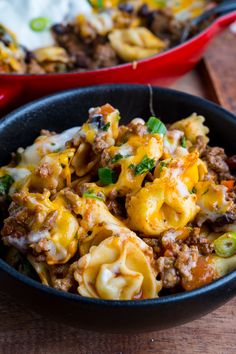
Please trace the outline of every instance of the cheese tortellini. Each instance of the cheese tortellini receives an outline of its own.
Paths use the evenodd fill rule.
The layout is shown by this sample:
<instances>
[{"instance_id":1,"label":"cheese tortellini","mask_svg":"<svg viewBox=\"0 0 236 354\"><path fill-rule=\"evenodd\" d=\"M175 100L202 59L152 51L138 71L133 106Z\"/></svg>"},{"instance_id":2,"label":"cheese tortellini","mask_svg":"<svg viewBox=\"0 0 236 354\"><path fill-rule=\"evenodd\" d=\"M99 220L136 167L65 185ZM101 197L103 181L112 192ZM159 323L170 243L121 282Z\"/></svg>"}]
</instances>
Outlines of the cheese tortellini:
<instances>
[{"instance_id":1,"label":"cheese tortellini","mask_svg":"<svg viewBox=\"0 0 236 354\"><path fill-rule=\"evenodd\" d=\"M124 61L128 62L132 61L139 60L152 56L160 52L166 47L166 43L151 33L147 28L142 27L123 29L117 29L108 35L111 45L115 51Z\"/></svg>"},{"instance_id":2,"label":"cheese tortellini","mask_svg":"<svg viewBox=\"0 0 236 354\"><path fill-rule=\"evenodd\" d=\"M58 134L44 130L30 147L18 149L10 164L0 168L0 206L4 213L8 210L1 233L2 241L9 249L6 253L6 260L20 271L26 268L45 285L87 297L108 300L139 300L153 298L181 290L191 290L209 283L236 268L236 217L235 178L231 175L223 149L208 146L208 129L204 124L204 118L194 113L189 117L167 126L159 119L153 116L146 121L137 116L126 125L120 125L120 112L109 104L89 109L89 118L83 125ZM132 45L139 45L144 33L130 31L127 40ZM146 51L151 43L143 39ZM217 150L222 153L215 156Z\"/></svg>"},{"instance_id":3,"label":"cheese tortellini","mask_svg":"<svg viewBox=\"0 0 236 354\"><path fill-rule=\"evenodd\" d=\"M126 206L129 218L128 219L128 224L131 229L141 232L148 236L157 236L168 229L175 228L173 229L184 227L188 222L192 221L200 209L196 204L196 195L190 194L186 185L181 180L165 177L154 179L154 182L143 188L135 194L131 196L127 200Z\"/></svg>"},{"instance_id":4,"label":"cheese tortellini","mask_svg":"<svg viewBox=\"0 0 236 354\"><path fill-rule=\"evenodd\" d=\"M196 139L198 136L202 136L206 145L209 141L209 137L208 139L207 134L209 133L209 129L203 124L205 120L206 119L202 116L195 113L194 113L189 117L181 120L171 125L171 129L177 129L184 132L187 139L192 143L196 143Z\"/></svg>"},{"instance_id":5,"label":"cheese tortellini","mask_svg":"<svg viewBox=\"0 0 236 354\"><path fill-rule=\"evenodd\" d=\"M113 300L147 299L157 297L158 293L161 289L161 283L156 280L156 273L153 265L154 261L152 252L146 244L142 240L130 233L126 235L117 235L107 238L98 245L91 248L89 253L82 257L78 262L78 266L75 272L75 280L79 283L78 292L83 296Z\"/></svg>"}]
</instances>

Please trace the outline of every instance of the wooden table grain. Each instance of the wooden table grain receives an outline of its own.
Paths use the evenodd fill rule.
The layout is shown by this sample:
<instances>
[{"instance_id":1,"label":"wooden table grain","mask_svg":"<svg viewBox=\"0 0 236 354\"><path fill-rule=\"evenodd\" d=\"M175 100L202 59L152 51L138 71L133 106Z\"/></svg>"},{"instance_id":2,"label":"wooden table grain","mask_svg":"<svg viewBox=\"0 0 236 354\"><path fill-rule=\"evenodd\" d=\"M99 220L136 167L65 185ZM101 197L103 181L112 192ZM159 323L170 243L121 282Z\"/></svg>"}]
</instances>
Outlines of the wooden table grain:
<instances>
[{"instance_id":1,"label":"wooden table grain","mask_svg":"<svg viewBox=\"0 0 236 354\"><path fill-rule=\"evenodd\" d=\"M115 334L99 333L77 329L64 324L50 320L32 312L7 298L4 294L0 292L0 354L68 354L72 353L87 354L154 354L236 354L236 298L212 313L202 318L181 326L164 331L140 334ZM224 85L220 79L222 74L217 63L220 59L216 55L220 45L231 34L227 31L218 38L210 47L203 62L198 69L193 71L173 85L174 88L197 95L216 100L236 113L236 70L227 70L230 74L230 78L225 77ZM221 65L227 65L228 56L236 58L236 39L231 48L224 43L224 52L227 53L223 61L221 56ZM209 65L211 69L206 79L204 72ZM234 85L234 87L228 87L227 82ZM236 59L230 63L236 66ZM211 86L211 92L208 91Z\"/></svg>"}]
</instances>

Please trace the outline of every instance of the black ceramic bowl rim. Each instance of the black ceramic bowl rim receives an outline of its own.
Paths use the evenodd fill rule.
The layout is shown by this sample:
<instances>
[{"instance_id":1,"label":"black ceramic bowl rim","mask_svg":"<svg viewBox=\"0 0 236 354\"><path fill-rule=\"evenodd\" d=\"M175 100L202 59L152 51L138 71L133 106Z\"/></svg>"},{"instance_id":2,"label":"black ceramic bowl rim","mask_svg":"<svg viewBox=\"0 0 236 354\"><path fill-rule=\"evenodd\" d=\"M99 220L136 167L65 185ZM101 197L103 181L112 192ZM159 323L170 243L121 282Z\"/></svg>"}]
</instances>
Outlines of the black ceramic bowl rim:
<instances>
[{"instance_id":1,"label":"black ceramic bowl rim","mask_svg":"<svg viewBox=\"0 0 236 354\"><path fill-rule=\"evenodd\" d=\"M209 284L191 291L187 291L171 295L156 298L141 300L107 300L85 297L67 292L61 291L45 285L20 273L0 258L0 269L1 269L17 280L44 293L61 298L78 302L97 305L101 305L109 307L149 307L162 304L175 303L181 302L185 300L192 299L204 294L212 292L218 288L225 287L236 280L236 270L233 271ZM147 88L147 85L131 84L119 84L111 85L100 85L63 91L31 102L15 110L0 120L0 128L3 127L3 129L15 119L19 113L27 112L37 108L42 104L46 105L51 103L55 100L64 98L81 92L86 93L87 90L91 94L91 89L100 90L107 90L112 89L122 90L122 88L129 88L135 90L135 88ZM236 124L236 116L218 105L205 99L182 92L167 88L155 87L156 88L164 93L168 93L200 105L204 104L210 108L213 112L218 111L223 115L227 115L227 119L231 120Z\"/></svg>"}]
</instances>

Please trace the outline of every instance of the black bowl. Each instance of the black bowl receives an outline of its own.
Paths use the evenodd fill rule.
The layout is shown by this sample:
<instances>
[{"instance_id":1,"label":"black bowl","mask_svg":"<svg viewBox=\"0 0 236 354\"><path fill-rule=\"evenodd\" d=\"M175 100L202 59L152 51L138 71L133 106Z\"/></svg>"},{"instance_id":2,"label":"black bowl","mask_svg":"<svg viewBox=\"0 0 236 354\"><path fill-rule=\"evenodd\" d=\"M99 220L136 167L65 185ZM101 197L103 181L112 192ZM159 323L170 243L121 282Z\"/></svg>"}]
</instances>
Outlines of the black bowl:
<instances>
[{"instance_id":1,"label":"black bowl","mask_svg":"<svg viewBox=\"0 0 236 354\"><path fill-rule=\"evenodd\" d=\"M195 319L213 310L224 303L236 294L236 271L208 285L193 291L186 292L155 299L136 301L109 301L86 298L52 289L19 273L0 259L0 282L1 290L11 295L14 301L19 301L46 316L84 328L99 330L117 331L138 330L144 331L151 330L159 330L178 325ZM150 114L150 87L140 85L109 85L66 91L31 103L13 112L0 122L0 165L7 163L10 158L10 153L14 151L20 146L24 147L31 144L42 128L60 132L65 129L83 123L87 116L88 108L109 102L120 110L124 123L135 117L149 118ZM186 94L167 89L153 88L153 108L157 115L165 122L172 122L196 112L206 117L206 123L210 129L211 144L216 144L225 148L227 152L232 153L236 151L236 117L232 114L214 104L199 98Z\"/></svg>"}]
</instances>

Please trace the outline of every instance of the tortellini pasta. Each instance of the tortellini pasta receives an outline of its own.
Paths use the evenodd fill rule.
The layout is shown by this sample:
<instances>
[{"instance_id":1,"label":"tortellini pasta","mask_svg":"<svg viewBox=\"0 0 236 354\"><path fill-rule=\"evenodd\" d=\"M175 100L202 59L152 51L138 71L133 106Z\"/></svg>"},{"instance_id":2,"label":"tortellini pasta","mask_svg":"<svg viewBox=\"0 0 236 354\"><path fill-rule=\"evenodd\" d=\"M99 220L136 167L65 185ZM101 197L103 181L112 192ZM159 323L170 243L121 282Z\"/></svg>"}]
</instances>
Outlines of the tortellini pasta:
<instances>
[{"instance_id":1,"label":"tortellini pasta","mask_svg":"<svg viewBox=\"0 0 236 354\"><path fill-rule=\"evenodd\" d=\"M118 126L120 118L119 111L114 109L110 104L103 105L105 106L90 109L90 116L89 120L85 123L71 141L69 144L77 148L75 155L72 161L72 166L74 167L76 174L80 177L85 175L92 170L99 160L99 155L104 149L114 145L116 139L118 135Z\"/></svg>"},{"instance_id":2,"label":"tortellini pasta","mask_svg":"<svg viewBox=\"0 0 236 354\"><path fill-rule=\"evenodd\" d=\"M71 179L70 162L74 155L75 149L68 149L61 152L48 154L41 160L37 168L31 175L29 180L27 186L35 191L43 192L44 189L53 190L60 190L65 187L69 187L71 183Z\"/></svg>"},{"instance_id":3,"label":"tortellini pasta","mask_svg":"<svg viewBox=\"0 0 236 354\"><path fill-rule=\"evenodd\" d=\"M128 216L128 226L132 229L143 233L148 236L158 236L163 232L171 228L175 229L185 226L188 222L192 221L199 211L199 208L196 204L196 194L190 194L185 184L180 180L173 178L163 177L155 179L153 183L146 186L135 194L130 196L127 200L126 205Z\"/></svg>"},{"instance_id":4,"label":"tortellini pasta","mask_svg":"<svg viewBox=\"0 0 236 354\"><path fill-rule=\"evenodd\" d=\"M122 29L117 29L108 35L111 45L116 52L123 60L127 62L131 61L140 60L154 55L158 53L166 47L166 43L160 39L153 34L147 28L141 27L136 28Z\"/></svg>"},{"instance_id":5,"label":"tortellini pasta","mask_svg":"<svg viewBox=\"0 0 236 354\"><path fill-rule=\"evenodd\" d=\"M227 188L222 185L217 185L211 180L209 181L205 181L199 182L196 186L197 203L200 207L200 211L197 217L198 223L200 226L207 220L214 222L219 217L232 209L234 204L232 200L228 200Z\"/></svg>"},{"instance_id":6,"label":"tortellini pasta","mask_svg":"<svg viewBox=\"0 0 236 354\"><path fill-rule=\"evenodd\" d=\"M129 138L127 142L118 147L113 146L104 150L104 155L110 159L112 168L120 167L120 172L117 181L110 185L105 187L97 186L95 183L87 184L87 187L97 192L102 192L105 196L115 191L121 196L125 195L128 193L139 190L148 171L145 173L136 174L132 168L132 166L139 166L146 158L152 160L153 160L153 168L163 152L163 138L159 135L147 134L141 137L133 135ZM116 160L117 156L119 159Z\"/></svg>"},{"instance_id":7,"label":"tortellini pasta","mask_svg":"<svg viewBox=\"0 0 236 354\"><path fill-rule=\"evenodd\" d=\"M118 235L107 238L98 245L91 248L89 253L84 256L78 261L78 265L74 275L79 285L78 290L79 294L89 297L116 300L144 299L157 297L158 293L161 289L161 283L156 280L156 274L153 265L154 260L151 249L140 239L130 233L130 235Z\"/></svg>"},{"instance_id":8,"label":"tortellini pasta","mask_svg":"<svg viewBox=\"0 0 236 354\"><path fill-rule=\"evenodd\" d=\"M209 129L203 124L205 120L206 119L202 116L195 113L193 113L190 117L180 120L175 123L171 125L171 129L176 129L180 130L184 132L187 139L192 143L196 143L196 139L198 136L202 136L206 145L209 141L209 137L208 139L207 134L209 133Z\"/></svg>"}]
</instances>

